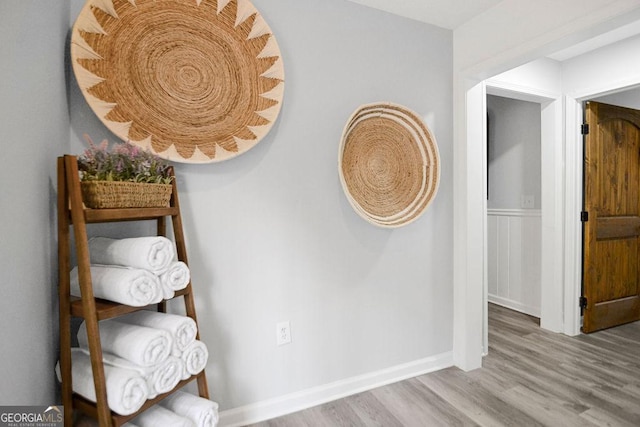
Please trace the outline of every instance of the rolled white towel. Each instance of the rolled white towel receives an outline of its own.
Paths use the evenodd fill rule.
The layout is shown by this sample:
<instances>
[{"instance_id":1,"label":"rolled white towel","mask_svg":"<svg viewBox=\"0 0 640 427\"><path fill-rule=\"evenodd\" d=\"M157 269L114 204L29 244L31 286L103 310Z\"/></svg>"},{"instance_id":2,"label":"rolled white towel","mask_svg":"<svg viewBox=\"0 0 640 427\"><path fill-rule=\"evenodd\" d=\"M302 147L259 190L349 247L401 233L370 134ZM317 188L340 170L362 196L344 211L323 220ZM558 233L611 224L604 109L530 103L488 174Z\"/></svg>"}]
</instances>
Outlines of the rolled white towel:
<instances>
[{"instance_id":1,"label":"rolled white towel","mask_svg":"<svg viewBox=\"0 0 640 427\"><path fill-rule=\"evenodd\" d=\"M103 237L94 237L89 240L89 244L90 260L92 264L119 265L144 269L159 275L164 272L174 259L175 255L175 251L172 242L168 239L162 236L153 236L149 237L143 237L119 239L114 239Z\"/></svg>"},{"instance_id":2,"label":"rolled white towel","mask_svg":"<svg viewBox=\"0 0 640 427\"><path fill-rule=\"evenodd\" d=\"M196 340L184 349L181 355L181 359L183 360L185 369L183 374L182 379L186 379L193 375L200 373L206 366L208 358L208 350L206 346L202 341Z\"/></svg>"},{"instance_id":3,"label":"rolled white towel","mask_svg":"<svg viewBox=\"0 0 640 427\"><path fill-rule=\"evenodd\" d=\"M172 411L177 414L188 418L194 422L197 427L215 427L219 420L218 405L216 402L178 390L160 402L160 405Z\"/></svg>"},{"instance_id":4,"label":"rolled white towel","mask_svg":"<svg viewBox=\"0 0 640 427\"><path fill-rule=\"evenodd\" d=\"M168 267L166 271L159 276L164 298L165 299L173 298L175 292L184 289L188 284L190 280L190 272L188 267L183 261L173 261Z\"/></svg>"},{"instance_id":5,"label":"rolled white towel","mask_svg":"<svg viewBox=\"0 0 640 427\"><path fill-rule=\"evenodd\" d=\"M184 362L179 358L174 356L170 356L164 361L152 366L147 367L143 367L127 360L109 353L103 352L103 362L107 365L132 370L138 372L147 382L149 399L155 398L157 395L168 392L174 389L181 379L184 369ZM88 354L88 350L82 349L84 351Z\"/></svg>"},{"instance_id":6,"label":"rolled white towel","mask_svg":"<svg viewBox=\"0 0 640 427\"><path fill-rule=\"evenodd\" d=\"M170 356L163 362L155 366L153 370L149 374L144 376L150 388L151 398L155 397L160 394L166 393L174 389L181 379L181 375L184 371L184 362L179 358L174 356Z\"/></svg>"},{"instance_id":7,"label":"rolled white towel","mask_svg":"<svg viewBox=\"0 0 640 427\"><path fill-rule=\"evenodd\" d=\"M145 310L141 310L136 312L122 316L117 319L120 322L149 327L165 330L171 334L173 339L173 354L179 356L185 348L196 340L197 330L196 322L190 317L167 313Z\"/></svg>"},{"instance_id":8,"label":"rolled white towel","mask_svg":"<svg viewBox=\"0 0 640 427\"><path fill-rule=\"evenodd\" d=\"M147 270L117 266L93 265L90 268L93 293L96 297L128 305L140 307L160 302L163 298L162 289L159 278ZM71 295L81 296L77 266L71 271L70 280Z\"/></svg>"},{"instance_id":9,"label":"rolled white towel","mask_svg":"<svg viewBox=\"0 0 640 427\"><path fill-rule=\"evenodd\" d=\"M179 415L159 405L155 405L143 412L131 421L136 425L142 427L194 427L194 423L189 419Z\"/></svg>"},{"instance_id":10,"label":"rolled white towel","mask_svg":"<svg viewBox=\"0 0 640 427\"><path fill-rule=\"evenodd\" d=\"M101 346L103 351L123 358L143 367L153 366L162 362L170 355L172 348L172 336L164 330L122 323L114 319L99 321L99 327ZM88 341L86 323L82 321L77 336L80 347L88 348Z\"/></svg>"},{"instance_id":11,"label":"rolled white towel","mask_svg":"<svg viewBox=\"0 0 640 427\"><path fill-rule=\"evenodd\" d=\"M137 371L115 367L105 364L104 368L108 405L111 410L121 415L129 415L139 410L148 398L148 387L146 382ZM74 347L71 351L72 357L72 389L76 392L92 402L96 402L96 398L91 361L89 355L80 349Z\"/></svg>"}]
</instances>

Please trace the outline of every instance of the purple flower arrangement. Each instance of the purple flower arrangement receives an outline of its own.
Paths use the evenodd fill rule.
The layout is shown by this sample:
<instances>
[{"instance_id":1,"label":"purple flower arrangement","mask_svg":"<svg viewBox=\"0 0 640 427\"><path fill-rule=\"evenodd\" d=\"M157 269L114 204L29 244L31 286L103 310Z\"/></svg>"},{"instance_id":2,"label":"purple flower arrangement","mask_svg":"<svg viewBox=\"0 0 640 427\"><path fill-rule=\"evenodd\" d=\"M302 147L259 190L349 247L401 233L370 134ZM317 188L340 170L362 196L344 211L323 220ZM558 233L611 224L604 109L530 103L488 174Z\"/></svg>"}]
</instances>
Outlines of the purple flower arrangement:
<instances>
[{"instance_id":1,"label":"purple flower arrangement","mask_svg":"<svg viewBox=\"0 0 640 427\"><path fill-rule=\"evenodd\" d=\"M98 145L94 144L88 135L83 135L90 145L77 160L82 181L124 181L146 183L171 184L172 178L169 173L170 164L151 152L129 143L114 143L110 150L108 140L104 140Z\"/></svg>"}]
</instances>

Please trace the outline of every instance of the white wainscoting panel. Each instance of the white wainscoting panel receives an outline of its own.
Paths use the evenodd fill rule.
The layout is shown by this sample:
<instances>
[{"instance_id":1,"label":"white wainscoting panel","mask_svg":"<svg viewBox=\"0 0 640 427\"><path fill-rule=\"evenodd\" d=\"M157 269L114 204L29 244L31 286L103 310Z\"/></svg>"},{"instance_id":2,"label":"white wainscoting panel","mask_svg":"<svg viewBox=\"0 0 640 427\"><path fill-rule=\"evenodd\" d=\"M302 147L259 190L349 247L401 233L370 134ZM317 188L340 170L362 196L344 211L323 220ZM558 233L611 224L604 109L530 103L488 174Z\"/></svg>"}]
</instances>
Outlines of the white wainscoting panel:
<instances>
[{"instance_id":1,"label":"white wainscoting panel","mask_svg":"<svg viewBox=\"0 0 640 427\"><path fill-rule=\"evenodd\" d=\"M493 303L540 318L541 288L541 214L540 210L489 209L487 213L488 275L488 300Z\"/></svg>"}]
</instances>

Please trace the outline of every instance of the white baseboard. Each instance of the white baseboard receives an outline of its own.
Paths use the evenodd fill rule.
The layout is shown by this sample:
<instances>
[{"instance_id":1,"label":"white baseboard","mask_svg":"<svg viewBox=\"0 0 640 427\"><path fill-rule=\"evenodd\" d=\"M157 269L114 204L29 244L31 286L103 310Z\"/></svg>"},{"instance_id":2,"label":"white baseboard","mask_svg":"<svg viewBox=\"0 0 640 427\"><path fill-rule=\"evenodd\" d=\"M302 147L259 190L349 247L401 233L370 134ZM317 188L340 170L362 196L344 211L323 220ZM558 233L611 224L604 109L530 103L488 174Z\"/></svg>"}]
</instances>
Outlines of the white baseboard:
<instances>
[{"instance_id":1,"label":"white baseboard","mask_svg":"<svg viewBox=\"0 0 640 427\"><path fill-rule=\"evenodd\" d=\"M507 308L529 315L535 317L540 318L540 308L520 303L516 301L494 295L490 294L488 296L488 302Z\"/></svg>"},{"instance_id":2,"label":"white baseboard","mask_svg":"<svg viewBox=\"0 0 640 427\"><path fill-rule=\"evenodd\" d=\"M293 393L221 412L219 426L224 427L231 427L242 426L274 418L295 412L385 385L453 366L453 355L451 351L441 354L359 376L353 377Z\"/></svg>"}]
</instances>

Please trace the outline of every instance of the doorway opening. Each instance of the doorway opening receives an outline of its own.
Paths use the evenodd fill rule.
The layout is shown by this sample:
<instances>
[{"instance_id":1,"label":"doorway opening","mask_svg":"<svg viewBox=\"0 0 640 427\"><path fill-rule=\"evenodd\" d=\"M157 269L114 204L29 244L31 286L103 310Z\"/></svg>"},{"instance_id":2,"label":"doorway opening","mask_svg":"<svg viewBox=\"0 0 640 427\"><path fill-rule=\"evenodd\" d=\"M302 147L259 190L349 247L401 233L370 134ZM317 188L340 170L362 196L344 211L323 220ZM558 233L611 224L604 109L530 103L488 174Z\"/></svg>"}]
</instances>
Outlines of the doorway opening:
<instances>
[{"instance_id":1,"label":"doorway opening","mask_svg":"<svg viewBox=\"0 0 640 427\"><path fill-rule=\"evenodd\" d=\"M541 131L541 104L537 103L488 94L486 103L487 110L487 250L488 302L539 318L541 298Z\"/></svg>"},{"instance_id":2,"label":"doorway opening","mask_svg":"<svg viewBox=\"0 0 640 427\"><path fill-rule=\"evenodd\" d=\"M581 315L578 303L581 295L582 267L582 226L580 220L582 205L582 164L583 154L580 127L582 123L582 101L589 99L597 99L612 102L615 97L628 103L640 101L640 89L636 83L629 92L629 87L616 89L610 88L605 92L584 94L579 98L546 92L522 91L523 86L500 80L500 75L481 83L482 93L538 103L541 111L541 162L542 170L540 206L541 216L541 277L540 326L545 329L566 334L571 336L580 334ZM487 307L489 294L487 236L488 225L485 220L485 253L483 347L484 352L488 352L488 324ZM485 161L483 176L489 175ZM486 115L486 99L482 100Z\"/></svg>"},{"instance_id":3,"label":"doorway opening","mask_svg":"<svg viewBox=\"0 0 640 427\"><path fill-rule=\"evenodd\" d=\"M636 99L640 93L637 89L592 99L582 105L585 115L583 187L584 191L583 242L582 331L588 333L640 320L640 277L637 260L640 237L637 225L640 221L640 205L638 199L638 189L640 185L640 161L638 157L638 138L640 126L640 102Z\"/></svg>"}]
</instances>

